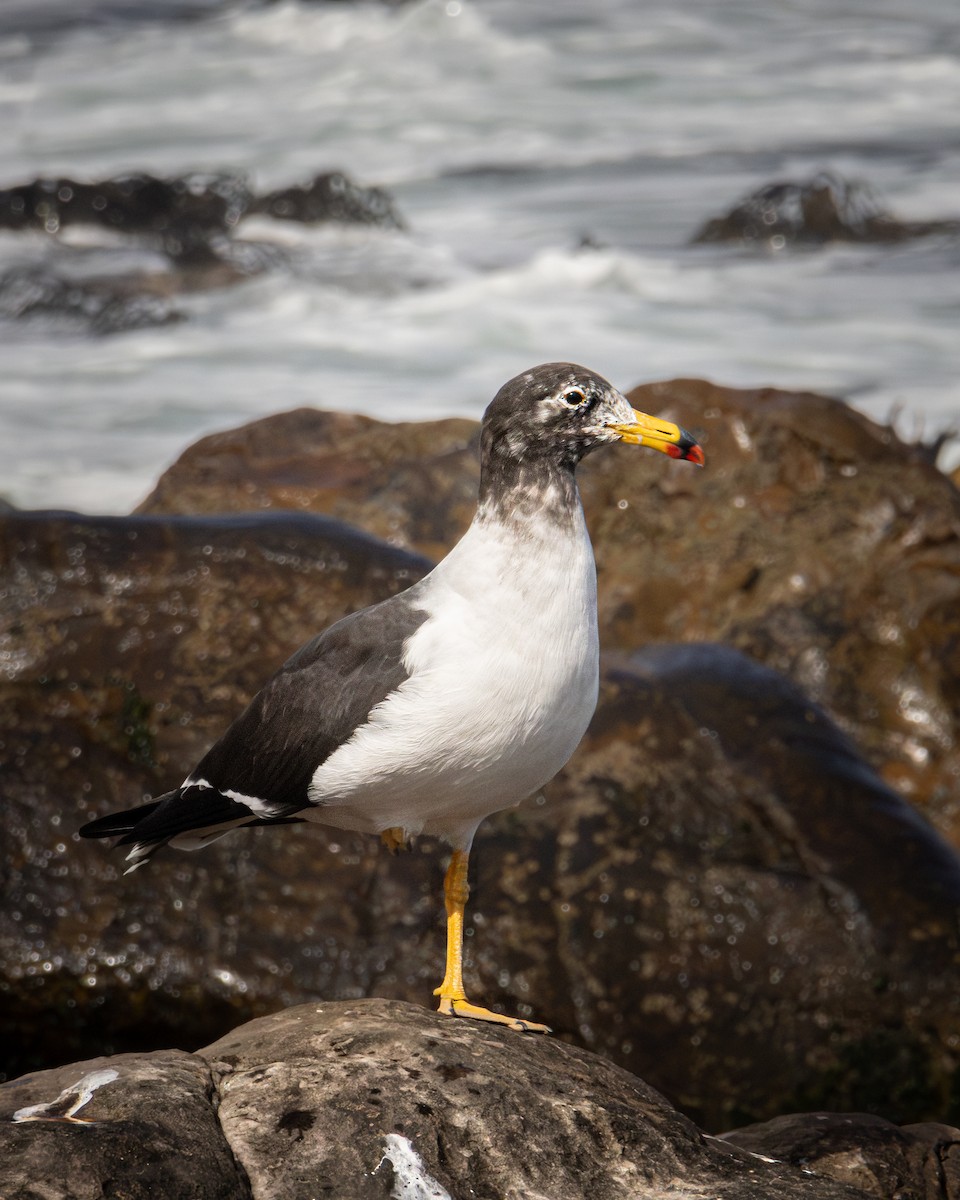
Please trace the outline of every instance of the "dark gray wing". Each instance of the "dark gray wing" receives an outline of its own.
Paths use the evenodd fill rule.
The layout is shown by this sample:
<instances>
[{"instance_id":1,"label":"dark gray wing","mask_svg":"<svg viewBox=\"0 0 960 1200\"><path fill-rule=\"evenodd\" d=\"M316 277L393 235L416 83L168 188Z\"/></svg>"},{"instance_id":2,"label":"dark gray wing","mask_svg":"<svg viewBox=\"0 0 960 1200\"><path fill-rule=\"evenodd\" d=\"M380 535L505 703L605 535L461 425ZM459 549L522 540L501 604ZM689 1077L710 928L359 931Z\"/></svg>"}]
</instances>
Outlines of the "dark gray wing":
<instances>
[{"instance_id":1,"label":"dark gray wing","mask_svg":"<svg viewBox=\"0 0 960 1200\"><path fill-rule=\"evenodd\" d=\"M370 712L408 677L402 661L404 643L426 621L427 613L416 605L417 585L413 589L346 617L302 647L278 671L191 773L194 780L204 779L220 792L228 790L265 801L274 816L286 815L308 806L307 787L316 768L366 721Z\"/></svg>"},{"instance_id":2,"label":"dark gray wing","mask_svg":"<svg viewBox=\"0 0 960 1200\"><path fill-rule=\"evenodd\" d=\"M201 838L218 836L231 825L266 825L298 820L294 815L310 805L307 790L314 770L367 720L371 710L409 677L402 662L404 644L428 617L418 605L419 584L407 591L344 618L297 651L269 681L191 773L191 781L153 802L90 822L79 831L85 838L121 835L118 845L134 845L134 870L176 835L191 832ZM241 797L253 797L266 807L244 804Z\"/></svg>"}]
</instances>

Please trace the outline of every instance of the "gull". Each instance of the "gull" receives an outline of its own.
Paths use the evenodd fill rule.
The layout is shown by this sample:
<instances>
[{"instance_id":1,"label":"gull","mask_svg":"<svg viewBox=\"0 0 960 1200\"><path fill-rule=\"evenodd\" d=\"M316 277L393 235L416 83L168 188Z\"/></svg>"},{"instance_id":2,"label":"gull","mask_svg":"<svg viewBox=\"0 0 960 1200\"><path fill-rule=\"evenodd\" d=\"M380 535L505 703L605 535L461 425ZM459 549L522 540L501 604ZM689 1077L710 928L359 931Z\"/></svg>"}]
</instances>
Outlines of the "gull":
<instances>
[{"instance_id":1,"label":"gull","mask_svg":"<svg viewBox=\"0 0 960 1200\"><path fill-rule=\"evenodd\" d=\"M481 470L477 513L462 539L432 571L404 592L344 617L301 647L275 674L178 787L146 804L94 820L79 830L85 838L118 836L134 872L164 846L195 850L237 828L309 821L344 830L377 833L395 851L423 832L444 839L453 850L444 880L447 938L445 973L436 994L441 1013L499 1023L519 1031L550 1032L545 1025L491 1011L468 1001L463 982L463 932L471 845L482 819L517 804L543 787L569 760L594 714L600 681L595 562L574 472L582 457L603 446L627 442L703 465L701 446L678 425L634 410L622 394L598 374L572 363L548 363L526 371L503 385L483 415L480 444Z\"/></svg>"}]
</instances>

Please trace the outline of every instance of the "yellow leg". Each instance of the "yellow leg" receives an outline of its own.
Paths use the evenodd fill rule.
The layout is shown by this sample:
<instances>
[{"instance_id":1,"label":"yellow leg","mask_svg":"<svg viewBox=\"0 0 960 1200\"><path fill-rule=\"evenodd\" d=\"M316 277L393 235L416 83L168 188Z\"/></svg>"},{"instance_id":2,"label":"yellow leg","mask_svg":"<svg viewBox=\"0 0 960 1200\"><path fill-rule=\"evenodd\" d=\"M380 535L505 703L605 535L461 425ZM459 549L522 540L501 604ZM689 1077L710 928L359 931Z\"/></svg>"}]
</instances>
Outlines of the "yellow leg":
<instances>
[{"instance_id":1,"label":"yellow leg","mask_svg":"<svg viewBox=\"0 0 960 1200\"><path fill-rule=\"evenodd\" d=\"M409 851L411 848L411 841L405 835L405 830L401 827L390 827L381 831L380 837L382 842L392 854L397 854L402 850Z\"/></svg>"},{"instance_id":2,"label":"yellow leg","mask_svg":"<svg viewBox=\"0 0 960 1200\"><path fill-rule=\"evenodd\" d=\"M446 968L443 981L433 994L440 997L438 1011L444 1014L502 1024L518 1031L550 1033L550 1027L519 1018L509 1017L472 1004L466 998L462 978L463 955L463 923L465 906L469 893L467 874L469 857L468 851L454 850L444 881L444 891L447 919L447 939Z\"/></svg>"}]
</instances>

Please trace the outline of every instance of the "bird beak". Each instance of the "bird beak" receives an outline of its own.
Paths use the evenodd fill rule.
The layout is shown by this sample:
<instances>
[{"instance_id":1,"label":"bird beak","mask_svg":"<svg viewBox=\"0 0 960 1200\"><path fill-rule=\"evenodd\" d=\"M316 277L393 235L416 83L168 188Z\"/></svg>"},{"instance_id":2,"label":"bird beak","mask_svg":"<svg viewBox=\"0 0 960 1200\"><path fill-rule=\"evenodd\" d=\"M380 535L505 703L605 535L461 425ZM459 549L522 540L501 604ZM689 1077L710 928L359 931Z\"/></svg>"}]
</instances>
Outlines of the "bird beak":
<instances>
[{"instance_id":1,"label":"bird beak","mask_svg":"<svg viewBox=\"0 0 960 1200\"><path fill-rule=\"evenodd\" d=\"M690 461L699 466L704 466L704 455L700 446L686 430L671 422L632 409L633 421L624 424L612 423L607 427L617 434L623 442L651 447L674 458Z\"/></svg>"}]
</instances>

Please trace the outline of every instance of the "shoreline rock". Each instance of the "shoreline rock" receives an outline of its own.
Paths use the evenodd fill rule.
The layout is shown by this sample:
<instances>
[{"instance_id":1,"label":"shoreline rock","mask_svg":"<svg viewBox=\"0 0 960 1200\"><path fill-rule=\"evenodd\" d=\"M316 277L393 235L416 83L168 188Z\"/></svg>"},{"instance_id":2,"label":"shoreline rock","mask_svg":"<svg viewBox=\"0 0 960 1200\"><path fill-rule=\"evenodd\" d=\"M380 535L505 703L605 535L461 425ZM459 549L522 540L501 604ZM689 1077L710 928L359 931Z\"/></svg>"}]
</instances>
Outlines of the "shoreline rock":
<instances>
[{"instance_id":1,"label":"shoreline rock","mask_svg":"<svg viewBox=\"0 0 960 1200\"><path fill-rule=\"evenodd\" d=\"M325 1193L347 1200L377 1197L548 1197L553 1200L653 1200L668 1193L708 1195L718 1200L858 1200L877 1193L740 1148L733 1139L708 1138L641 1080L585 1051L384 1001L304 1005L249 1023L193 1055L172 1051L94 1060L0 1085L0 1189L13 1200L39 1194L94 1195L104 1185L130 1197L172 1195L188 1200L218 1197L303 1200ZM921 1162L897 1181L916 1197L957 1197L955 1171L946 1189L934 1191ZM872 1159L878 1163L887 1148L873 1128ZM891 1126L886 1136L895 1160L902 1135Z\"/></svg>"},{"instance_id":2,"label":"shoreline rock","mask_svg":"<svg viewBox=\"0 0 960 1200\"><path fill-rule=\"evenodd\" d=\"M165 178L138 171L98 181L44 177L0 190L0 229L56 237L76 227L101 231L107 242L122 241L122 252L113 256L102 246L87 269L75 254L63 272L54 261L24 262L0 273L0 316L10 319L46 319L78 324L92 334L105 335L183 320L187 311L174 300L191 293L234 286L285 261L285 252L268 236L259 242L238 236L245 218L255 218L314 225L326 223L401 231L407 228L390 194L382 188L361 186L339 169L317 174L308 182L257 195L245 175L225 172L198 172ZM108 265L115 259L118 265L114 273ZM131 263L131 246L138 253Z\"/></svg>"},{"instance_id":3,"label":"shoreline rock","mask_svg":"<svg viewBox=\"0 0 960 1200\"><path fill-rule=\"evenodd\" d=\"M655 642L704 641L730 644L797 682L850 732L885 780L915 803L954 844L960 847L960 701L952 682L960 676L960 641L954 615L960 610L960 490L932 462L927 447L902 443L896 434L831 397L771 388L739 389L683 379L643 385L629 394L636 407L675 418L692 429L707 446L708 470L695 476L627 451L584 462L579 479L597 558L602 646L623 653ZM479 471L472 443L477 423L456 421L393 425L360 417L301 409L201 439L164 472L140 512L213 512L282 507L327 513L437 559L459 538L472 517Z\"/></svg>"},{"instance_id":4,"label":"shoreline rock","mask_svg":"<svg viewBox=\"0 0 960 1200\"><path fill-rule=\"evenodd\" d=\"M866 1109L895 1120L954 1120L960 1052L956 855L957 716L954 630L960 585L958 493L924 452L828 398L675 381L635 390L637 406L674 415L706 437L709 469L695 476L628 450L585 468L582 485L600 569L602 641L608 655L602 703L589 737L547 798L485 824L477 845L467 971L478 996L539 1018L658 1086L702 1125L718 1130L792 1109ZM120 877L120 857L72 835L83 819L170 787L294 647L341 614L409 583L429 561L311 512L312 505L438 557L473 513L471 422L399 426L301 410L203 440L165 475L147 506L260 510L231 517L152 515L105 519L16 513L0 516L0 711L4 836L12 864L0 913L0 1027L10 1053L82 1058L92 1045L124 1049L201 1044L240 1019L314 997L424 999L435 985L442 951L441 849L390 860L371 840L300 827L232 835L198 855L169 854L133 877ZM942 836L913 814L893 788L919 802ZM12 1071L52 1059L10 1060Z\"/></svg>"},{"instance_id":5,"label":"shoreline rock","mask_svg":"<svg viewBox=\"0 0 960 1200\"><path fill-rule=\"evenodd\" d=\"M837 241L870 244L891 245L914 239L938 235L957 235L960 231L960 219L933 219L925 221L904 221L885 209L875 191L863 181L846 179L835 171L823 170L806 179L776 181L763 185L742 199L724 214L707 220L691 239L691 244L736 243L743 245L762 245L772 250L782 250L788 247L814 247Z\"/></svg>"}]
</instances>

